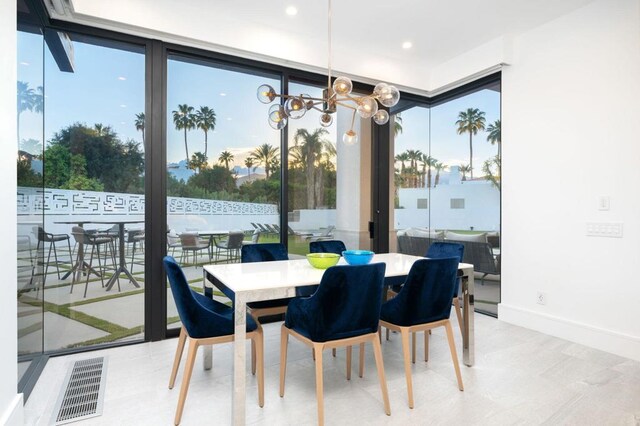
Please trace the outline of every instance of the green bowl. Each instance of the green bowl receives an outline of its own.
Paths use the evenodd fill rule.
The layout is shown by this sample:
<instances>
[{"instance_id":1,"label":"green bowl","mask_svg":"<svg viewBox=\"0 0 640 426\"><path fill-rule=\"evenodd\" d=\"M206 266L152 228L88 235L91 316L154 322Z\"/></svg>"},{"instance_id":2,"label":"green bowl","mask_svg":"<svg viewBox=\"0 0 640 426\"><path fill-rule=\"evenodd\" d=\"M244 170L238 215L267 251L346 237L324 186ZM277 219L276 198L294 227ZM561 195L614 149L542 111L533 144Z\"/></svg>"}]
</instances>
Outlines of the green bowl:
<instances>
[{"instance_id":1,"label":"green bowl","mask_svg":"<svg viewBox=\"0 0 640 426\"><path fill-rule=\"evenodd\" d=\"M306 256L309 263L314 267L318 269L326 269L337 264L340 259L340 255L333 253L310 253L306 255Z\"/></svg>"}]
</instances>

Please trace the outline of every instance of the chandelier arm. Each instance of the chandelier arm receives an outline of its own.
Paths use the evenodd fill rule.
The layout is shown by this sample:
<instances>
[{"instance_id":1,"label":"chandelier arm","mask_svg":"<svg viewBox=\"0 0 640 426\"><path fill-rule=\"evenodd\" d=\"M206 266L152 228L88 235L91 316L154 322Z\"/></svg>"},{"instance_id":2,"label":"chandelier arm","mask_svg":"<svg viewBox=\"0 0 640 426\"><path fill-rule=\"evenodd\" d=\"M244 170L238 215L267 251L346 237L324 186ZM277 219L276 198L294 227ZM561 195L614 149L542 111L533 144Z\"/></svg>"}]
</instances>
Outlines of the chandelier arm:
<instances>
[{"instance_id":1,"label":"chandelier arm","mask_svg":"<svg viewBox=\"0 0 640 426\"><path fill-rule=\"evenodd\" d=\"M336 104L346 108L354 110L354 111L358 109L357 108L345 103L338 101L336 101Z\"/></svg>"},{"instance_id":2,"label":"chandelier arm","mask_svg":"<svg viewBox=\"0 0 640 426\"><path fill-rule=\"evenodd\" d=\"M352 116L352 117L350 130L353 131L354 124L356 115L356 111L355 108Z\"/></svg>"},{"instance_id":3,"label":"chandelier arm","mask_svg":"<svg viewBox=\"0 0 640 426\"><path fill-rule=\"evenodd\" d=\"M322 113L323 113L325 112L321 109L315 106L314 106L311 108Z\"/></svg>"}]
</instances>

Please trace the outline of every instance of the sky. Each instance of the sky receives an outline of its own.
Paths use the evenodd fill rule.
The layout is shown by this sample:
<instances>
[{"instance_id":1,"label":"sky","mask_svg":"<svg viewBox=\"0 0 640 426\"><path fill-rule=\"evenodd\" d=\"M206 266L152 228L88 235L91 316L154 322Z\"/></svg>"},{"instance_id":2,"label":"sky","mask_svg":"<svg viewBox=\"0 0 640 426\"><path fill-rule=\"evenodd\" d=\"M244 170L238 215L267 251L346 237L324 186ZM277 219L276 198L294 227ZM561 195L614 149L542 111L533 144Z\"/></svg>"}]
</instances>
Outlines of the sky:
<instances>
[{"instance_id":1,"label":"sky","mask_svg":"<svg viewBox=\"0 0 640 426\"><path fill-rule=\"evenodd\" d=\"M84 123L92 127L96 122L111 126L124 142L130 139L142 143L142 134L135 129L135 114L144 111L144 91L145 63L143 54L82 43L74 42L75 73L61 73L47 49L43 47L42 36L18 32L18 78L34 89L45 81L45 101L44 140L49 141L55 132L75 122ZM171 113L181 104L188 104L197 110L201 105L215 109L217 117L215 129L208 134L208 155L211 163L216 162L221 151L228 150L235 156L235 164L244 168L243 161L254 148L264 143L279 147L280 133L270 127L267 120L269 105L261 104L256 97L257 86L270 83L280 94L280 80L185 62L176 57L170 57L168 62L167 113L167 162L178 162L185 159L184 132L175 129ZM431 156L448 165L458 165L469 161L468 134L457 135L455 123L459 112L468 108L478 108L486 113L487 125L500 117L500 93L488 90L483 90L430 109L414 108L403 112L403 133L396 138L396 154L409 149L418 149L428 154L431 139ZM27 111L21 115L20 139L43 139L43 115ZM486 132L480 132L474 138L474 169L478 174L483 161L497 154L497 148L486 141ZM311 130L318 128L319 113L311 110L303 119L289 121L290 138L297 128L305 127ZM190 154L204 151L204 132L198 128L187 133ZM291 94L306 93L315 97L320 95L321 89L300 84L291 83L290 90ZM329 128L328 139L335 143L337 139L335 124Z\"/></svg>"}]
</instances>

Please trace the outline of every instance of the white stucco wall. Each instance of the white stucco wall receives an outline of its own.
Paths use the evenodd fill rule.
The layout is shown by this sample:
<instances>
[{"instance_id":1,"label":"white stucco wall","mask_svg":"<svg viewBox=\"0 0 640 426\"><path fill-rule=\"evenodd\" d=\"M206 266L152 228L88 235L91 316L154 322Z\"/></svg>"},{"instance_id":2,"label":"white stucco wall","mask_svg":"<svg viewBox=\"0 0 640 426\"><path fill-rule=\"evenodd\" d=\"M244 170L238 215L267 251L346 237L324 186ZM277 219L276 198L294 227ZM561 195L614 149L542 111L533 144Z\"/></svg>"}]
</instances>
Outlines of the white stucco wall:
<instances>
[{"instance_id":1,"label":"white stucco wall","mask_svg":"<svg viewBox=\"0 0 640 426\"><path fill-rule=\"evenodd\" d=\"M640 145L636 128L640 115L640 0L599 0L514 39L512 64L503 71L502 89L503 191L502 276L502 302L498 309L500 319L601 349L640 360L640 289L634 267L640 256L640 192L637 188L640 177ZM623 238L600 238L585 236L587 222L623 222ZM598 196L610 196L611 208L607 211L598 210ZM546 292L547 305L536 304L536 292Z\"/></svg>"}]
</instances>

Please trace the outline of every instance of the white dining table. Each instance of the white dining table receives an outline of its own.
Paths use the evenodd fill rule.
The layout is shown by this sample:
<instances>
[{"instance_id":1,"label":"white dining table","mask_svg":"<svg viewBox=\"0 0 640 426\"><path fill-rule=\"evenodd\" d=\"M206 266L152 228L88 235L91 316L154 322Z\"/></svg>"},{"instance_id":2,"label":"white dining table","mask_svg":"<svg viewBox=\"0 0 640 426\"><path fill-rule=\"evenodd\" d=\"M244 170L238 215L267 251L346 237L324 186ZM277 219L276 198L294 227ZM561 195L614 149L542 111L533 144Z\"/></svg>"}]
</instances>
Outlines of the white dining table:
<instances>
[{"instance_id":1,"label":"white dining table","mask_svg":"<svg viewBox=\"0 0 640 426\"><path fill-rule=\"evenodd\" d=\"M247 302L268 300L292 297L296 296L296 288L320 283L324 270L313 268L306 259L282 261L205 265L203 269L204 278L203 285L210 283L227 294L231 294L234 310L234 341L233 345L234 359L232 406L232 420L234 425L244 425L246 412L246 328ZM463 313L463 361L465 365L472 366L474 362L474 283L473 265L460 263L458 273L462 283ZM380 262L386 264L385 278L406 276L414 262L422 257L395 253L375 254L372 263ZM212 365L212 348L204 346L204 369L210 369ZM341 258L339 264L347 264Z\"/></svg>"}]
</instances>

